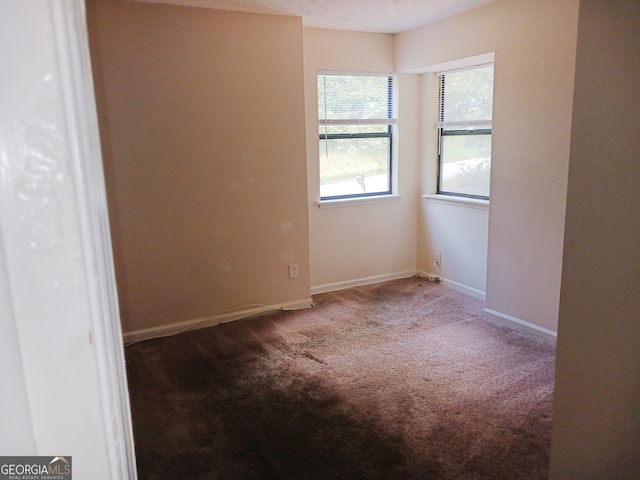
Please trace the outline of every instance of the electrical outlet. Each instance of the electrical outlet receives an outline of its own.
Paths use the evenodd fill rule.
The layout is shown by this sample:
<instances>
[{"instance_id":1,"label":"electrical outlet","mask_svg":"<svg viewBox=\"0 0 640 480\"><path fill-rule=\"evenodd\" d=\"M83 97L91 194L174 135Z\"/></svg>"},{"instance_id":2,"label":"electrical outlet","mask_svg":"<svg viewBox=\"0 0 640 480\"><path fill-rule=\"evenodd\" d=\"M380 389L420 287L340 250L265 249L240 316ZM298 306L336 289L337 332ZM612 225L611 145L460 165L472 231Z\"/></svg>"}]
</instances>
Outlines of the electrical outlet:
<instances>
[{"instance_id":1,"label":"electrical outlet","mask_svg":"<svg viewBox=\"0 0 640 480\"><path fill-rule=\"evenodd\" d=\"M434 264L440 266L442 264L441 253L437 252L439 253L435 253L435 259Z\"/></svg>"},{"instance_id":2,"label":"electrical outlet","mask_svg":"<svg viewBox=\"0 0 640 480\"><path fill-rule=\"evenodd\" d=\"M298 268L298 264L290 264L289 267L289 277L290 279L294 279L298 278L299 273Z\"/></svg>"}]
</instances>

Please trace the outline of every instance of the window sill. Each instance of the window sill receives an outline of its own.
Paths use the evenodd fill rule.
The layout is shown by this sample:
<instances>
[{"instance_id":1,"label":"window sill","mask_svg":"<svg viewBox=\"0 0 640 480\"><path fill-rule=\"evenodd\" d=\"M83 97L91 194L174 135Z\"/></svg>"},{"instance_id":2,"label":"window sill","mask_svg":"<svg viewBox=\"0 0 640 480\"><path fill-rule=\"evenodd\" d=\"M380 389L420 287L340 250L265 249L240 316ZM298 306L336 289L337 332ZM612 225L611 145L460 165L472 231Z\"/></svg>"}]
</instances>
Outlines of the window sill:
<instances>
[{"instance_id":1,"label":"window sill","mask_svg":"<svg viewBox=\"0 0 640 480\"><path fill-rule=\"evenodd\" d=\"M488 210L490 202L489 200L456 196L443 194L423 194L422 197L429 203L437 203L451 205L455 205L486 210Z\"/></svg>"},{"instance_id":2,"label":"window sill","mask_svg":"<svg viewBox=\"0 0 640 480\"><path fill-rule=\"evenodd\" d=\"M381 195L366 197L362 197L341 199L316 201L315 203L320 209L329 208L348 207L362 205L368 205L373 204L394 202L399 201L404 195L390 194L392 195Z\"/></svg>"}]
</instances>

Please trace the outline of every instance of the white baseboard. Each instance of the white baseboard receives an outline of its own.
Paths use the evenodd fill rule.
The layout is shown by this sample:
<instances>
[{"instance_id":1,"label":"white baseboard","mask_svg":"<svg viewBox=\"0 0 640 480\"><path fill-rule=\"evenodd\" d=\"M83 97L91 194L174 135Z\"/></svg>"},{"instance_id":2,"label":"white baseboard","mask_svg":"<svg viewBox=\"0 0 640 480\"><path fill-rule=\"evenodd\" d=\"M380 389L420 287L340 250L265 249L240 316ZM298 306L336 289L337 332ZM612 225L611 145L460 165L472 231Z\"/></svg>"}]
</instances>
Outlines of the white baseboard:
<instances>
[{"instance_id":1,"label":"white baseboard","mask_svg":"<svg viewBox=\"0 0 640 480\"><path fill-rule=\"evenodd\" d=\"M485 319L488 321L513 328L517 330L532 334L542 338L555 344L557 339L557 332L531 323L520 319L491 309L486 308L483 310Z\"/></svg>"},{"instance_id":2,"label":"white baseboard","mask_svg":"<svg viewBox=\"0 0 640 480\"><path fill-rule=\"evenodd\" d=\"M440 276L442 278L441 285L448 287L482 301L486 301L486 293L480 290L461 283L457 282L444 278L437 274L421 270L418 270L415 274L421 277L436 277Z\"/></svg>"},{"instance_id":3,"label":"white baseboard","mask_svg":"<svg viewBox=\"0 0 640 480\"><path fill-rule=\"evenodd\" d=\"M312 295L345 289L357 286L372 284L392 280L412 277L416 275L416 271L412 270L408 271L366 277L347 281L337 282L314 286L311 287L311 293Z\"/></svg>"},{"instance_id":4,"label":"white baseboard","mask_svg":"<svg viewBox=\"0 0 640 480\"><path fill-rule=\"evenodd\" d=\"M123 338L125 345L131 343L149 339L163 337L172 335L186 331L208 327L241 319L265 314L280 310L296 310L311 307L313 306L313 300L310 298L306 299L271 305L253 305L212 315L204 318L183 321L170 324L146 328L124 333Z\"/></svg>"},{"instance_id":5,"label":"white baseboard","mask_svg":"<svg viewBox=\"0 0 640 480\"><path fill-rule=\"evenodd\" d=\"M443 285L466 294L474 298L484 301L486 300L486 294L485 292L466 285L461 283L450 280L444 278L442 282Z\"/></svg>"}]
</instances>

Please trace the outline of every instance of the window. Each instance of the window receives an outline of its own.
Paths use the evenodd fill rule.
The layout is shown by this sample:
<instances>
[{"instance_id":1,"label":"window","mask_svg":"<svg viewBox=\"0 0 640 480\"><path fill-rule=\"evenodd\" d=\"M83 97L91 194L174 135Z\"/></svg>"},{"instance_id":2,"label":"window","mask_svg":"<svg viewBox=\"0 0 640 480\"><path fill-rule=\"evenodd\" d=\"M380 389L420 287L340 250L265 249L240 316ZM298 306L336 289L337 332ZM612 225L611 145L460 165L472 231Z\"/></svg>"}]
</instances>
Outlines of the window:
<instances>
[{"instance_id":1,"label":"window","mask_svg":"<svg viewBox=\"0 0 640 480\"><path fill-rule=\"evenodd\" d=\"M320 154L320 196L322 200L388 194L392 193L392 130L393 126L392 75L360 74L340 74L319 72L318 79L319 150Z\"/></svg>"},{"instance_id":2,"label":"window","mask_svg":"<svg viewBox=\"0 0 640 480\"><path fill-rule=\"evenodd\" d=\"M438 150L438 193L489 199L491 158L493 84L493 64L458 70L439 74L440 91L439 95Z\"/></svg>"}]
</instances>

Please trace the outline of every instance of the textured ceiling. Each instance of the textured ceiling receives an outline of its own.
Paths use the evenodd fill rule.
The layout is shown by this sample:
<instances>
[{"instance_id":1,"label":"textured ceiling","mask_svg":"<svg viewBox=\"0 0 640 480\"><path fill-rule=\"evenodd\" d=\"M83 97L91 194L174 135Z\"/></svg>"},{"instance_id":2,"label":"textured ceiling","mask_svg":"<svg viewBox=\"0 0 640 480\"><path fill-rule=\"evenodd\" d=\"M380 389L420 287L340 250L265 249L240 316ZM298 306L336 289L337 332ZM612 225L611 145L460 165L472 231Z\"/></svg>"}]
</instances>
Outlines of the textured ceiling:
<instances>
[{"instance_id":1,"label":"textured ceiling","mask_svg":"<svg viewBox=\"0 0 640 480\"><path fill-rule=\"evenodd\" d=\"M336 29L388 33L397 33L429 23L496 1L497 0L135 0L145 2L162 3L259 13L279 14L301 16L305 26Z\"/></svg>"}]
</instances>

